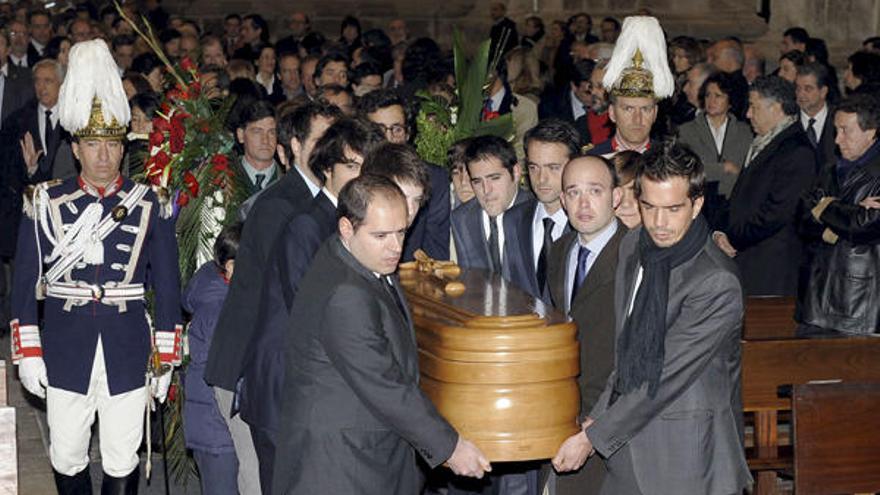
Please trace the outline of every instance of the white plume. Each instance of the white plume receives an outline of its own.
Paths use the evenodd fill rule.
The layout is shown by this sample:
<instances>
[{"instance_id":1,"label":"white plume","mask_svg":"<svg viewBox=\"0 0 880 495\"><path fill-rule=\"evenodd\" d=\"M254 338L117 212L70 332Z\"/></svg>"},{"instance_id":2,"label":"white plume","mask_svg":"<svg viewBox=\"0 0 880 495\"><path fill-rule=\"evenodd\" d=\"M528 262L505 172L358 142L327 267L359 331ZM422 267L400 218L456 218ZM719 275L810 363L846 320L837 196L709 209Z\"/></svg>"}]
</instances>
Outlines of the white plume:
<instances>
[{"instance_id":1,"label":"white plume","mask_svg":"<svg viewBox=\"0 0 880 495\"><path fill-rule=\"evenodd\" d=\"M128 125L130 118L130 109L117 66L105 42L100 39L76 43L70 50L67 73L59 92L58 106L60 124L69 132L73 133L87 126L89 121L93 99L96 95L101 102L104 121L108 123L114 118L122 126Z\"/></svg>"},{"instance_id":2,"label":"white plume","mask_svg":"<svg viewBox=\"0 0 880 495\"><path fill-rule=\"evenodd\" d=\"M653 91L656 98L665 98L670 96L674 93L675 83L667 59L667 47L664 34L657 19L649 16L632 16L626 18L603 79L603 85L610 90L618 79L624 70L632 65L632 59L637 49L641 52L644 60L643 67L653 74Z\"/></svg>"}]
</instances>

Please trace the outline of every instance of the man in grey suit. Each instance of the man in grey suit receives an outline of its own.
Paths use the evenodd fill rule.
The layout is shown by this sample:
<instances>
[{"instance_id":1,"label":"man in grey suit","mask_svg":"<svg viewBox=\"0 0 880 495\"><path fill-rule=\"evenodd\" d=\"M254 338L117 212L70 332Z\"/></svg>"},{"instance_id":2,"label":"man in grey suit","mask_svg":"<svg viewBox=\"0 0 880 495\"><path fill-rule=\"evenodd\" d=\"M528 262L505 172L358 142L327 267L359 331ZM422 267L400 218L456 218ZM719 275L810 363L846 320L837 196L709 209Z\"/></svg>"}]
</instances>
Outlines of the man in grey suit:
<instances>
[{"instance_id":1,"label":"man in grey suit","mask_svg":"<svg viewBox=\"0 0 880 495\"><path fill-rule=\"evenodd\" d=\"M534 196L520 188L521 171L513 147L504 139L493 136L482 136L471 139L465 150L465 161L476 198L461 205L452 212L451 220L452 232L459 265L465 268L481 268L499 274L505 279L526 290L533 285L526 264L532 262L522 258L516 233L517 225L506 213L515 206L525 202L535 202Z\"/></svg>"},{"instance_id":2,"label":"man in grey suit","mask_svg":"<svg viewBox=\"0 0 880 495\"><path fill-rule=\"evenodd\" d=\"M395 274L401 255L409 218L405 196L390 179L366 174L349 182L339 195L337 232L323 244L302 280L288 323L295 326L286 345L286 369L281 420L282 434L279 439L272 494L414 494L420 491L420 476L415 457L416 450L431 468L445 462L455 474L477 477L490 470L489 462L476 446L459 436L420 390L417 350L410 314Z\"/></svg>"},{"instance_id":3,"label":"man in grey suit","mask_svg":"<svg viewBox=\"0 0 880 495\"><path fill-rule=\"evenodd\" d=\"M562 191L561 200L574 231L566 234L552 246L549 264L549 286L556 309L567 313L577 325L580 348L580 373L578 380L581 398L579 421L583 422L596 403L613 368L615 329L615 313L608 310L614 303L615 273L618 263L619 245L628 229L615 217L615 209L621 200L622 192L614 165L604 158L591 156L572 159L566 166L562 178ZM577 472L550 477L548 484L556 495L586 495L599 493L606 471L603 460L594 458Z\"/></svg>"},{"instance_id":4,"label":"man in grey suit","mask_svg":"<svg viewBox=\"0 0 880 495\"><path fill-rule=\"evenodd\" d=\"M650 494L740 494L751 479L744 456L740 375L741 361L740 334L743 311L742 290L732 262L713 244L706 221L700 216L704 183L703 166L692 152L670 142L647 151L635 182L644 226L626 235L621 244L615 291L615 310L618 334L615 369L584 425L584 433L566 439L552 463L559 472L577 469L594 451L606 460L608 471L601 493L609 495Z\"/></svg>"}]
</instances>

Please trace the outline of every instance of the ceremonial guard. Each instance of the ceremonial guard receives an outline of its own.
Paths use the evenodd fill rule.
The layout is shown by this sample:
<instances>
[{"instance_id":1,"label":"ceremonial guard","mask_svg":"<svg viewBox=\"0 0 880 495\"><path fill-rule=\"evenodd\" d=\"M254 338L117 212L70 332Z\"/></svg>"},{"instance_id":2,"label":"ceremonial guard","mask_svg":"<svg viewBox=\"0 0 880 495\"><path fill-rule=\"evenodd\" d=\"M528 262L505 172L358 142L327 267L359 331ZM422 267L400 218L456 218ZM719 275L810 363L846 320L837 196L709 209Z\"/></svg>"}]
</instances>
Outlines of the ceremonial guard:
<instances>
[{"instance_id":1,"label":"ceremonial guard","mask_svg":"<svg viewBox=\"0 0 880 495\"><path fill-rule=\"evenodd\" d=\"M160 202L148 186L137 184L121 176L119 171L130 112L116 65L104 40L77 43L70 51L68 73L61 88L58 104L59 122L72 135L72 149L82 168L79 176L65 181L41 183L25 195L25 215L18 239L12 299L12 355L25 389L46 400L50 442L50 458L59 494L92 494L88 455L92 424L98 414L103 480L101 494L137 494L140 461L137 452L142 441L145 406L151 394L163 401L170 381L170 365L179 364L181 322L177 249L173 221L160 215ZM150 375L151 350L157 353L166 373ZM152 326L144 296L151 289L154 295Z\"/></svg>"}]
</instances>

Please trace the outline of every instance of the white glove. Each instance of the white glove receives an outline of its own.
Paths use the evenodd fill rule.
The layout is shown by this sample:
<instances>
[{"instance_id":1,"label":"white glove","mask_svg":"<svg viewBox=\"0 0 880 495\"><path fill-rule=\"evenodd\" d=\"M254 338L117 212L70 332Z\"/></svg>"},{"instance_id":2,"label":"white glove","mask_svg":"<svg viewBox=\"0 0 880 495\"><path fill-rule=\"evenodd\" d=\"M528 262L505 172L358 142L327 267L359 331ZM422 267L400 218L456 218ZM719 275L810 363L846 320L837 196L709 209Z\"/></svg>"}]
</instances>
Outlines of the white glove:
<instances>
[{"instance_id":1,"label":"white glove","mask_svg":"<svg viewBox=\"0 0 880 495\"><path fill-rule=\"evenodd\" d=\"M150 388L152 396L157 399L160 403L164 403L172 380L172 376L173 372L169 370L161 376L151 378Z\"/></svg>"},{"instance_id":2,"label":"white glove","mask_svg":"<svg viewBox=\"0 0 880 495\"><path fill-rule=\"evenodd\" d=\"M48 385L47 371L42 357L24 357L19 361L18 366L19 377L23 387L32 394L44 399L46 395L46 388Z\"/></svg>"}]
</instances>

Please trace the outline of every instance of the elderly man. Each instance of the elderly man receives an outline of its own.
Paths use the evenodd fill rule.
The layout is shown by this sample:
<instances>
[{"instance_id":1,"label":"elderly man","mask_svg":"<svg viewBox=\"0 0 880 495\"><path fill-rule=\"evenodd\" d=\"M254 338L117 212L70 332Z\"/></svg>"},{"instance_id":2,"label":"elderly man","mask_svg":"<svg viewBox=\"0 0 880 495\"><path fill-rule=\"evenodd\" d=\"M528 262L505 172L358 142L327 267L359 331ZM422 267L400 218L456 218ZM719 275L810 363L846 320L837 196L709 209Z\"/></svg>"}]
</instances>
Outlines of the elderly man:
<instances>
[{"instance_id":1,"label":"elderly man","mask_svg":"<svg viewBox=\"0 0 880 495\"><path fill-rule=\"evenodd\" d=\"M811 260L808 283L801 314L802 322L808 325L851 334L874 334L880 329L880 280L878 276L880 270L880 209L864 209L861 203L868 198L880 195L880 145L877 140L880 127L880 107L874 98L866 95L856 95L839 104L833 115L840 155L833 166L826 168L817 186L808 197L805 212L804 230L815 238L821 237L821 241Z\"/></svg>"},{"instance_id":2,"label":"elderly man","mask_svg":"<svg viewBox=\"0 0 880 495\"><path fill-rule=\"evenodd\" d=\"M101 462L104 472L101 494L137 494L139 471L138 449L141 445L146 402L145 375L154 345L163 364L180 364L181 321L177 248L173 221L160 217L161 204L150 188L122 177L119 170L130 113L116 65L104 40L79 43L71 49L69 69L58 103L61 125L74 137L73 150L83 170L76 178L38 184L26 211L32 218L22 223L14 274L12 337L12 360L18 365L21 382L30 393L45 399L50 441L49 455L60 495L92 493L89 471L89 445L96 414L99 419ZM163 400L172 376L167 370L154 387L153 394ZM148 290L156 296L152 302L155 331L149 327L145 297ZM112 119L102 119L102 107Z\"/></svg>"},{"instance_id":3,"label":"elderly man","mask_svg":"<svg viewBox=\"0 0 880 495\"><path fill-rule=\"evenodd\" d=\"M816 174L816 161L814 151L803 129L796 121L799 110L795 97L795 89L792 84L775 76L757 78L749 93L749 109L747 115L756 134L746 158L745 165L736 182L730 196L729 210L723 232L716 232L713 237L724 252L735 259L740 269L744 289L748 295L763 295L794 296L797 292L802 245L796 232L795 215L799 198L813 182Z\"/></svg>"}]
</instances>

